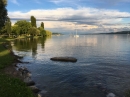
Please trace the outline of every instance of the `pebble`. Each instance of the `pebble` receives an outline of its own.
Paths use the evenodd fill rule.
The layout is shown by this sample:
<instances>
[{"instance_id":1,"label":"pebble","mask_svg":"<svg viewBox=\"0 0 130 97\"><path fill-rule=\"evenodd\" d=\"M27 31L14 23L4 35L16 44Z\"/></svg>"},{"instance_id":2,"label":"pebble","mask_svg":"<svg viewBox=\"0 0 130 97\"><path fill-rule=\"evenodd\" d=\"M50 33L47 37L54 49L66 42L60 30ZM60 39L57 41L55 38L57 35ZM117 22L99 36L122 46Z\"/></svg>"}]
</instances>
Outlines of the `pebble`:
<instances>
[{"instance_id":1,"label":"pebble","mask_svg":"<svg viewBox=\"0 0 130 97\"><path fill-rule=\"evenodd\" d=\"M39 93L37 92L42 91L35 86L29 86L31 90L35 93Z\"/></svg>"},{"instance_id":2,"label":"pebble","mask_svg":"<svg viewBox=\"0 0 130 97\"><path fill-rule=\"evenodd\" d=\"M47 92L46 90L42 90L42 92L41 90L39 94L38 92L38 97L45 97L45 96Z\"/></svg>"},{"instance_id":3,"label":"pebble","mask_svg":"<svg viewBox=\"0 0 130 97\"><path fill-rule=\"evenodd\" d=\"M108 93L106 97L115 97L117 96L113 93Z\"/></svg>"},{"instance_id":4,"label":"pebble","mask_svg":"<svg viewBox=\"0 0 130 97\"><path fill-rule=\"evenodd\" d=\"M31 79L27 77L27 78L24 79L24 81L28 87L29 86L35 85L35 82L31 80Z\"/></svg>"}]
</instances>

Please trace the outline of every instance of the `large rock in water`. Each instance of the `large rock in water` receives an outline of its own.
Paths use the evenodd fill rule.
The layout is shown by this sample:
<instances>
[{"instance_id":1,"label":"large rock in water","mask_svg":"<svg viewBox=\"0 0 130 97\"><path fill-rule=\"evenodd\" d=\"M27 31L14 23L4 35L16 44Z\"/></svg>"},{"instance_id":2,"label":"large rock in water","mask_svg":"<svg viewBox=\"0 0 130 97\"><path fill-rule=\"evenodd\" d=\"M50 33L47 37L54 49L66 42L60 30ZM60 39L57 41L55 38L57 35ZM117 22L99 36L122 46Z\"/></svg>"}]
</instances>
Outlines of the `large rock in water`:
<instances>
[{"instance_id":1,"label":"large rock in water","mask_svg":"<svg viewBox=\"0 0 130 97\"><path fill-rule=\"evenodd\" d=\"M72 57L54 57L49 60L58 61L71 62L77 62L77 59Z\"/></svg>"}]
</instances>

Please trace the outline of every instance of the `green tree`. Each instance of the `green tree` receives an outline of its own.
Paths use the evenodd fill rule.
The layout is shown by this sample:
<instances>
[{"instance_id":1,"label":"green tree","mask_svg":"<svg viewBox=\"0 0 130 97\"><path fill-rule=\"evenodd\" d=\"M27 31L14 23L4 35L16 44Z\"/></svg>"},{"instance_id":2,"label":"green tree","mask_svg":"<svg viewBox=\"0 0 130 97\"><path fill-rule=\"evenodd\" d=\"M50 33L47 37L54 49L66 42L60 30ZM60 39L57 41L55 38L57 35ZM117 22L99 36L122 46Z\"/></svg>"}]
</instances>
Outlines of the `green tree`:
<instances>
[{"instance_id":1,"label":"green tree","mask_svg":"<svg viewBox=\"0 0 130 97\"><path fill-rule=\"evenodd\" d=\"M7 0L0 0L0 29L4 26L7 19L7 11L6 7L7 3Z\"/></svg>"},{"instance_id":2,"label":"green tree","mask_svg":"<svg viewBox=\"0 0 130 97\"><path fill-rule=\"evenodd\" d=\"M53 33L47 30L46 31L46 36L51 36L52 34Z\"/></svg>"},{"instance_id":3,"label":"green tree","mask_svg":"<svg viewBox=\"0 0 130 97\"><path fill-rule=\"evenodd\" d=\"M45 23L41 22L41 26L44 30L44 24Z\"/></svg>"},{"instance_id":4,"label":"green tree","mask_svg":"<svg viewBox=\"0 0 130 97\"><path fill-rule=\"evenodd\" d=\"M31 23L32 27L37 27L36 24L36 18L33 16L31 16Z\"/></svg>"},{"instance_id":5,"label":"green tree","mask_svg":"<svg viewBox=\"0 0 130 97\"><path fill-rule=\"evenodd\" d=\"M7 34L5 26L3 26L0 31L0 34Z\"/></svg>"},{"instance_id":6,"label":"green tree","mask_svg":"<svg viewBox=\"0 0 130 97\"><path fill-rule=\"evenodd\" d=\"M5 23L5 26L7 33L9 36L10 38L11 30L11 22L9 17Z\"/></svg>"},{"instance_id":7,"label":"green tree","mask_svg":"<svg viewBox=\"0 0 130 97\"><path fill-rule=\"evenodd\" d=\"M35 27L31 27L28 32L28 34L32 35L33 36L34 36L39 34L39 30Z\"/></svg>"},{"instance_id":8,"label":"green tree","mask_svg":"<svg viewBox=\"0 0 130 97\"><path fill-rule=\"evenodd\" d=\"M17 35L17 36L20 35L20 27L17 26L19 25L15 25L13 26L12 27L12 34Z\"/></svg>"},{"instance_id":9,"label":"green tree","mask_svg":"<svg viewBox=\"0 0 130 97\"><path fill-rule=\"evenodd\" d=\"M19 32L20 36L22 34L27 34L29 30L31 27L31 23L25 20L22 20L18 21L14 24L17 25L19 30L20 30L20 34Z\"/></svg>"},{"instance_id":10,"label":"green tree","mask_svg":"<svg viewBox=\"0 0 130 97\"><path fill-rule=\"evenodd\" d=\"M41 37L42 36L46 36L46 31L42 28L44 27L40 27L38 28L40 32Z\"/></svg>"},{"instance_id":11,"label":"green tree","mask_svg":"<svg viewBox=\"0 0 130 97\"><path fill-rule=\"evenodd\" d=\"M36 32L38 34L36 35L41 35L40 32L40 30L38 28Z\"/></svg>"}]
</instances>

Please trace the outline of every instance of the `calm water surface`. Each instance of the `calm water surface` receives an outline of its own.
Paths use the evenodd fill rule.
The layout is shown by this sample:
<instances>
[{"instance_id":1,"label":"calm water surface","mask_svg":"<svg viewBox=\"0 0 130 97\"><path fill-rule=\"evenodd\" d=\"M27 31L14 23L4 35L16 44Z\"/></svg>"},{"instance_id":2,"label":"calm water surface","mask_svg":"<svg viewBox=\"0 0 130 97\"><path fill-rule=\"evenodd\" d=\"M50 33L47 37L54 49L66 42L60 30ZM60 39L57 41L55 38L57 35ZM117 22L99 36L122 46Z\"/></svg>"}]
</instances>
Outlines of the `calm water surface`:
<instances>
[{"instance_id":1,"label":"calm water surface","mask_svg":"<svg viewBox=\"0 0 130 97\"><path fill-rule=\"evenodd\" d=\"M32 75L32 79L36 82L36 86L43 90L47 90L46 97L105 97L105 89L106 91L115 93L117 96L122 97L123 93L126 89L130 89L130 35L82 35L78 38L76 38L66 35L62 35L64 36L52 36L51 38L47 38L29 39L16 40L12 43L15 54L24 56L25 57L21 60L24 61L31 62L28 64L23 64L21 65L25 66L31 71ZM74 57L78 59L79 60L75 63L68 62L68 63L64 62L60 62L52 61L49 59L57 56L65 56Z\"/></svg>"}]
</instances>

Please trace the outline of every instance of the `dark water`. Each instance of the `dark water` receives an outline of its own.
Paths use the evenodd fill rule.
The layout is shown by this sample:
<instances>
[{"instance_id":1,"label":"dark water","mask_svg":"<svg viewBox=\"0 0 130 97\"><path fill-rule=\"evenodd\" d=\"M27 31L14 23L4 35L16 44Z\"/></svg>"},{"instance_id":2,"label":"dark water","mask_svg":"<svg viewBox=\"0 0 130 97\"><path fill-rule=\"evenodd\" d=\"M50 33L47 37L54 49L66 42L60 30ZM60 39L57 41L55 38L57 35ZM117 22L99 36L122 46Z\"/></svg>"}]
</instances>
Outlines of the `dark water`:
<instances>
[{"instance_id":1,"label":"dark water","mask_svg":"<svg viewBox=\"0 0 130 97\"><path fill-rule=\"evenodd\" d=\"M47 90L46 97L103 97L107 96L105 91L115 93L117 96L122 97L123 94L125 90L130 89L130 36L128 35L88 35L84 36L82 35L78 38L71 37L71 36L64 35L62 36L53 36L50 38L27 39L13 41L12 43L14 52L19 55L25 56L24 57L22 61L26 61L31 63L27 64L22 64L25 66L31 71L32 75L32 79L36 82L36 86L43 90ZM67 62L61 62L51 61L50 58L57 56L65 56L74 57L78 59L79 60L75 63Z\"/></svg>"}]
</instances>

